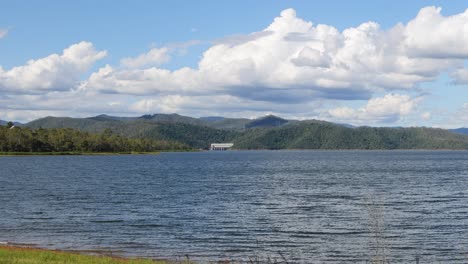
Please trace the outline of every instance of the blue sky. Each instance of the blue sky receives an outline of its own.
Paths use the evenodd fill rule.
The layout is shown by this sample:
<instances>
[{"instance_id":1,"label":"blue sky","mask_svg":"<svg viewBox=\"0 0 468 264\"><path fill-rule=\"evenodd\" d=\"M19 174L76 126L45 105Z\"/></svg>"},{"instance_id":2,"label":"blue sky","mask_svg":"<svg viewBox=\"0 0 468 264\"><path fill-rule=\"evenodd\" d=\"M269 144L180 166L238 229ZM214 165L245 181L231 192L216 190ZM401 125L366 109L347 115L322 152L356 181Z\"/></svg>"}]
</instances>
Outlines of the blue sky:
<instances>
[{"instance_id":1,"label":"blue sky","mask_svg":"<svg viewBox=\"0 0 468 264\"><path fill-rule=\"evenodd\" d=\"M103 113L130 116L158 112L183 114L193 116L220 115L232 117L255 117L271 114L300 119L315 118L358 125L459 127L468 125L468 80L467 61L468 31L467 4L460 1L183 1L0 1L0 119L26 121L49 115L84 117Z\"/></svg>"}]
</instances>

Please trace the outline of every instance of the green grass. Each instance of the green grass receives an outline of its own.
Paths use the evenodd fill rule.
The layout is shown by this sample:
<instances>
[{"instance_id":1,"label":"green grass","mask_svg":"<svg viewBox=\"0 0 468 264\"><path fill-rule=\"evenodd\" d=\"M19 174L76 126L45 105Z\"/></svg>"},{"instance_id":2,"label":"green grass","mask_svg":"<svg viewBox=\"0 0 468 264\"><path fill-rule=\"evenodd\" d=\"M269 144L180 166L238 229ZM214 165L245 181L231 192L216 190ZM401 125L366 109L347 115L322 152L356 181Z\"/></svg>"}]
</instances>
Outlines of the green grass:
<instances>
[{"instance_id":1,"label":"green grass","mask_svg":"<svg viewBox=\"0 0 468 264\"><path fill-rule=\"evenodd\" d=\"M102 256L93 256L49 250L4 246L0 248L0 264L168 264L171 262L163 261L155 261L147 259L130 259Z\"/></svg>"}]
</instances>

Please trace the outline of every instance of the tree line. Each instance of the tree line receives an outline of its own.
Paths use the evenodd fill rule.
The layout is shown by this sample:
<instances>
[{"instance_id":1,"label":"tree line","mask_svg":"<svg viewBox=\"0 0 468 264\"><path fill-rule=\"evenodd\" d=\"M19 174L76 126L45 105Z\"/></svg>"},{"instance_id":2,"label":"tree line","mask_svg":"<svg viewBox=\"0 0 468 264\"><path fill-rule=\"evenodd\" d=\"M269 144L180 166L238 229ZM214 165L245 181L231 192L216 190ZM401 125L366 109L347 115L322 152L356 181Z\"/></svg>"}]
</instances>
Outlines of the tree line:
<instances>
[{"instance_id":1,"label":"tree line","mask_svg":"<svg viewBox=\"0 0 468 264\"><path fill-rule=\"evenodd\" d=\"M349 128L335 124L315 122L316 123L308 123L304 122L293 125L288 125L276 128L259 128L246 130L233 140L234 148L247 149L468 149L468 136L456 134L450 132L442 129L426 128L383 128L367 127Z\"/></svg>"},{"instance_id":2,"label":"tree line","mask_svg":"<svg viewBox=\"0 0 468 264\"><path fill-rule=\"evenodd\" d=\"M22 127L15 127L11 122L4 126L0 126L0 152L149 152L174 150L178 151L189 150L190 147L182 143L166 140L158 140L143 138L128 138L113 134L111 130L107 128L102 134L96 134L85 132L70 128L38 129L33 129Z\"/></svg>"}]
</instances>

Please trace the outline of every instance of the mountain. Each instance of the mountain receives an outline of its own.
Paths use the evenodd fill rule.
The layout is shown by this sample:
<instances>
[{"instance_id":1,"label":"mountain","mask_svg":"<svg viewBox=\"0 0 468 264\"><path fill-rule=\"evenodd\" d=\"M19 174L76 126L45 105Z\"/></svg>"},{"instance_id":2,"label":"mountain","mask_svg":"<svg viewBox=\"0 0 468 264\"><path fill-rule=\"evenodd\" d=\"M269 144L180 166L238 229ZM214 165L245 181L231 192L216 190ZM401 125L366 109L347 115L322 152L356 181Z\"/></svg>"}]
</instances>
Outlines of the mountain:
<instances>
[{"instance_id":1,"label":"mountain","mask_svg":"<svg viewBox=\"0 0 468 264\"><path fill-rule=\"evenodd\" d=\"M48 117L42 118L29 122L24 125L31 128L72 128L94 133L99 133L103 132L106 128L110 128L115 125L118 125L124 122L117 120L108 119L96 118L98 119L90 118L81 118L59 117L52 117Z\"/></svg>"},{"instance_id":2,"label":"mountain","mask_svg":"<svg viewBox=\"0 0 468 264\"><path fill-rule=\"evenodd\" d=\"M342 123L337 123L335 124L339 125L349 128L355 128L356 126L350 124Z\"/></svg>"},{"instance_id":3,"label":"mountain","mask_svg":"<svg viewBox=\"0 0 468 264\"><path fill-rule=\"evenodd\" d=\"M103 114L93 117L88 117L87 119L95 120L100 121L124 121L133 120L137 118L135 117L124 117L112 116Z\"/></svg>"},{"instance_id":4,"label":"mountain","mask_svg":"<svg viewBox=\"0 0 468 264\"><path fill-rule=\"evenodd\" d=\"M162 115L156 116L152 115L123 121L114 119L100 118L79 118L57 117L49 117L38 119L24 125L32 129L44 128L71 128L93 133L102 133L108 128L112 133L131 138L144 138L184 142L188 145L194 148L207 148L210 143L215 142L223 142L229 140L234 137L233 131L217 129L202 125L198 125L181 122L183 120L190 120L178 115Z\"/></svg>"},{"instance_id":5,"label":"mountain","mask_svg":"<svg viewBox=\"0 0 468 264\"><path fill-rule=\"evenodd\" d=\"M351 127L319 120L309 120L301 121L284 119L272 115L252 120L243 118L195 118L173 114L156 114L130 118L123 118L108 116L100 116L88 118L48 117L39 119L25 124L26 127L35 128L73 128L93 133L103 133L104 131L130 138L145 138L159 140L175 141L199 149L206 149L212 142L233 142L236 149L468 149L468 135L457 134L447 130L430 128L398 128L360 127Z\"/></svg>"},{"instance_id":6,"label":"mountain","mask_svg":"<svg viewBox=\"0 0 468 264\"><path fill-rule=\"evenodd\" d=\"M8 124L9 121L0 120L0 126L4 126ZM13 121L13 124L16 126L21 126L22 124L23 123Z\"/></svg>"},{"instance_id":7,"label":"mountain","mask_svg":"<svg viewBox=\"0 0 468 264\"><path fill-rule=\"evenodd\" d=\"M226 118L219 116L210 116L206 117L200 117L199 119L206 122L214 122L223 120Z\"/></svg>"},{"instance_id":8,"label":"mountain","mask_svg":"<svg viewBox=\"0 0 468 264\"><path fill-rule=\"evenodd\" d=\"M468 128L458 128L456 129L450 129L449 131L459 134L464 134L468 135Z\"/></svg>"},{"instance_id":9,"label":"mountain","mask_svg":"<svg viewBox=\"0 0 468 264\"><path fill-rule=\"evenodd\" d=\"M269 115L264 117L253 120L245 124L245 128L268 127L278 127L288 123L288 120L272 115Z\"/></svg>"},{"instance_id":10,"label":"mountain","mask_svg":"<svg viewBox=\"0 0 468 264\"><path fill-rule=\"evenodd\" d=\"M238 132L220 129L211 128L211 127L195 125L183 123L157 123L136 134L131 135L134 137L138 137L159 140L165 140L179 142L190 146L197 149L207 149L212 142L229 142L236 137Z\"/></svg>"},{"instance_id":11,"label":"mountain","mask_svg":"<svg viewBox=\"0 0 468 264\"><path fill-rule=\"evenodd\" d=\"M245 124L252 120L239 118L239 119L234 118L214 117L207 117L195 118L181 115L177 114L154 114L152 115L144 115L138 118L143 119L154 122L190 124L191 125L205 126L217 129L230 130L241 130L245 128Z\"/></svg>"},{"instance_id":12,"label":"mountain","mask_svg":"<svg viewBox=\"0 0 468 264\"><path fill-rule=\"evenodd\" d=\"M177 114L154 114L152 115L144 115L140 117L139 118L139 119L143 119L149 121L158 122L175 123L179 123L197 125L205 125L205 121L196 118L185 116L184 116Z\"/></svg>"},{"instance_id":13,"label":"mountain","mask_svg":"<svg viewBox=\"0 0 468 264\"><path fill-rule=\"evenodd\" d=\"M307 122L298 122L271 129L254 129L248 130L234 140L235 147L241 149L468 149L468 136L455 134L443 129L423 128L381 128L367 127L349 128L334 123L309 121Z\"/></svg>"},{"instance_id":14,"label":"mountain","mask_svg":"<svg viewBox=\"0 0 468 264\"><path fill-rule=\"evenodd\" d=\"M216 121L207 122L206 125L213 128L225 130L231 130L240 131L245 130L245 128L246 124L252 121L252 120L245 118L224 118Z\"/></svg>"}]
</instances>

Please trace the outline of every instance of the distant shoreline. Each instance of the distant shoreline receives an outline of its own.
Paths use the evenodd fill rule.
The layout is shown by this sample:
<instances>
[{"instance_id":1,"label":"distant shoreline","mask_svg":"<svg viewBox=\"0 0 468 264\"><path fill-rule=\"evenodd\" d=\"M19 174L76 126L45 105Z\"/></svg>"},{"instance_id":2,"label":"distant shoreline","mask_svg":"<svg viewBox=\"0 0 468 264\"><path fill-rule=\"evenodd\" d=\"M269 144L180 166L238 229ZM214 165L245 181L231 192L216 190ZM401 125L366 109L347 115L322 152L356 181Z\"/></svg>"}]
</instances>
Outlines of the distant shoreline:
<instances>
[{"instance_id":1,"label":"distant shoreline","mask_svg":"<svg viewBox=\"0 0 468 264\"><path fill-rule=\"evenodd\" d=\"M203 152L211 152L216 153L244 151L270 151L274 152L281 151L314 151L325 152L332 151L330 152L338 151L336 152L359 151L371 152L380 151L428 151L426 152L435 151L468 151L468 149L230 149L232 150L222 151L198 150L188 150L184 151L178 150L166 150L155 152L0 152L0 157L11 156L106 156L129 155L158 155L162 153L170 153Z\"/></svg>"},{"instance_id":2,"label":"distant shoreline","mask_svg":"<svg viewBox=\"0 0 468 264\"><path fill-rule=\"evenodd\" d=\"M0 156L97 156L118 155L157 155L161 153L162 152L0 152Z\"/></svg>"}]
</instances>

